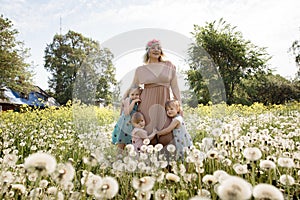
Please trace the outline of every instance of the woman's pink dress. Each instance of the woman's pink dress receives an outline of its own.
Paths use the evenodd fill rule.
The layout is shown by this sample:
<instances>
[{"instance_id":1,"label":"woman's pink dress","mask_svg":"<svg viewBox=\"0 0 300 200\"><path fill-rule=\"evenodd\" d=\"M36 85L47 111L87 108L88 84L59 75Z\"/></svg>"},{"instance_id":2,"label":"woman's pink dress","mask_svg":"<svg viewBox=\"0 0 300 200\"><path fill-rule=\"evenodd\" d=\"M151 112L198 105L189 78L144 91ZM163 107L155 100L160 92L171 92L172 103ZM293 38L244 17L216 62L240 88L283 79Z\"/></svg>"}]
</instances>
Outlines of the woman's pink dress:
<instances>
[{"instance_id":1,"label":"woman's pink dress","mask_svg":"<svg viewBox=\"0 0 300 200\"><path fill-rule=\"evenodd\" d=\"M181 102L179 89L177 81L176 71L176 67L172 63L168 61L165 61L157 63L152 63L138 67L135 72L135 75L133 79L133 85L143 85L144 89L141 95L141 102L139 106L138 110L144 114L146 123L145 129L148 134L152 133L153 129L161 130L166 127L170 124L171 120L166 114L165 107L165 102L173 97ZM172 141L173 137L172 133L165 135L160 137L158 141L156 136L151 142L151 144L155 144L160 143L164 145L164 146L168 144Z\"/></svg>"}]
</instances>

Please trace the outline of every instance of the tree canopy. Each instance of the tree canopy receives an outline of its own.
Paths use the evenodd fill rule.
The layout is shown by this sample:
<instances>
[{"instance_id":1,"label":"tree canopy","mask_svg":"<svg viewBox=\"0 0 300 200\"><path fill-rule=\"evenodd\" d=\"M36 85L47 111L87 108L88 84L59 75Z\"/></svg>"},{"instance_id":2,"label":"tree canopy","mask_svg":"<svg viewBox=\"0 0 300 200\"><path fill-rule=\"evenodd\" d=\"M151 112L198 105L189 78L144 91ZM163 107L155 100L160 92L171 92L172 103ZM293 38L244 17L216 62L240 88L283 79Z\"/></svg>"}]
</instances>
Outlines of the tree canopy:
<instances>
[{"instance_id":1,"label":"tree canopy","mask_svg":"<svg viewBox=\"0 0 300 200\"><path fill-rule=\"evenodd\" d=\"M7 87L22 93L27 94L32 88L32 72L30 69L30 64L26 63L25 59L29 57L29 49L25 48L23 42L17 40L16 37L19 32L13 28L13 24L9 19L5 18L1 14L0 19L0 72L1 70L0 77L0 88ZM3 99L3 94L0 95Z\"/></svg>"},{"instance_id":2,"label":"tree canopy","mask_svg":"<svg viewBox=\"0 0 300 200\"><path fill-rule=\"evenodd\" d=\"M192 90L194 91L198 98L198 103L208 103L208 101L213 101L216 95L219 96L229 104L236 103L239 94L236 92L237 88L243 88L242 80L246 78L254 77L258 80L264 74L270 73L267 66L267 62L270 58L264 48L260 48L256 46L249 41L243 39L241 32L234 30L237 28L232 26L222 19L218 21L214 21L206 24L206 26L202 27L198 25L194 25L194 31L192 32L195 42L191 46L188 53L189 55L189 60L188 60L190 68L187 73L189 82ZM222 93L222 83L226 94ZM214 91L217 87L221 91ZM222 98L225 94L227 98Z\"/></svg>"},{"instance_id":3,"label":"tree canopy","mask_svg":"<svg viewBox=\"0 0 300 200\"><path fill-rule=\"evenodd\" d=\"M55 35L51 44L48 44L45 50L45 63L44 67L50 72L52 76L49 80L49 86L54 92L54 96L58 101L59 103L64 104L69 100L73 99L73 95L80 99L90 103L100 98L105 99L107 103L111 103L111 88L116 85L115 74L115 69L112 63L113 54L107 49L101 49L99 42L93 40L73 31L69 31L66 35L57 34ZM83 98L84 95L87 98Z\"/></svg>"}]
</instances>

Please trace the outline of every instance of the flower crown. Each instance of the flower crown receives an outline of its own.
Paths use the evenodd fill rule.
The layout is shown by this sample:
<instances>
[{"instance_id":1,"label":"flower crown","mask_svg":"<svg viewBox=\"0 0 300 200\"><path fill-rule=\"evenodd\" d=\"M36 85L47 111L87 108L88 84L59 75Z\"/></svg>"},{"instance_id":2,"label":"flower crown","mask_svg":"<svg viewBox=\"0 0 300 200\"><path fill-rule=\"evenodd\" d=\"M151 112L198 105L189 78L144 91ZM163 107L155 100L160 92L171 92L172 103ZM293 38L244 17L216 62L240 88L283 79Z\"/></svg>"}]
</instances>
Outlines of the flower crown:
<instances>
[{"instance_id":1,"label":"flower crown","mask_svg":"<svg viewBox=\"0 0 300 200\"><path fill-rule=\"evenodd\" d=\"M146 50L149 50L153 45L157 45L161 46L160 43L160 41L155 39L154 39L150 41L149 41L146 46Z\"/></svg>"}]
</instances>

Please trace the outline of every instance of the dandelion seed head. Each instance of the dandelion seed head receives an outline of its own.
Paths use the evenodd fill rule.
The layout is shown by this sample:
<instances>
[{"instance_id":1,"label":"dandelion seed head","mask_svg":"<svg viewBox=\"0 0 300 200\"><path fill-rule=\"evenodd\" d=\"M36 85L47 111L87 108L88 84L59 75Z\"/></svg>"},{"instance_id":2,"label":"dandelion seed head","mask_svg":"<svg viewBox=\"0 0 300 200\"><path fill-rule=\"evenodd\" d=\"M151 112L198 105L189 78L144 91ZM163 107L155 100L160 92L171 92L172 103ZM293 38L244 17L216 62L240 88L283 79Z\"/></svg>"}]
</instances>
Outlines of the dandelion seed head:
<instances>
[{"instance_id":1,"label":"dandelion seed head","mask_svg":"<svg viewBox=\"0 0 300 200\"><path fill-rule=\"evenodd\" d=\"M150 176L145 176L141 178L134 177L134 179L133 177L132 184L133 188L142 192L150 191L153 187L155 182L155 178Z\"/></svg>"},{"instance_id":2,"label":"dandelion seed head","mask_svg":"<svg viewBox=\"0 0 300 200\"><path fill-rule=\"evenodd\" d=\"M100 184L96 186L96 189L94 194L96 198L105 199L110 199L114 198L117 193L118 193L119 189L119 185L116 179L112 177L108 176L103 178Z\"/></svg>"},{"instance_id":3,"label":"dandelion seed head","mask_svg":"<svg viewBox=\"0 0 300 200\"><path fill-rule=\"evenodd\" d=\"M252 194L252 187L250 183L249 183L245 180L239 177L233 176L231 176L225 180L216 188L218 196L223 200L243 200L250 199Z\"/></svg>"},{"instance_id":4,"label":"dandelion seed head","mask_svg":"<svg viewBox=\"0 0 300 200\"><path fill-rule=\"evenodd\" d=\"M284 174L280 176L279 181L281 184L286 185L293 185L295 184L295 180L292 176L285 174Z\"/></svg>"},{"instance_id":5,"label":"dandelion seed head","mask_svg":"<svg viewBox=\"0 0 300 200\"><path fill-rule=\"evenodd\" d=\"M44 172L48 174L50 174L54 172L57 164L55 157L47 153L34 153L25 158L24 166L26 170L30 171L34 170L35 171L39 171L40 173Z\"/></svg>"},{"instance_id":6,"label":"dandelion seed head","mask_svg":"<svg viewBox=\"0 0 300 200\"><path fill-rule=\"evenodd\" d=\"M273 161L269 160L261 160L260 163L260 168L264 170L266 170L275 169L276 167L276 165Z\"/></svg>"},{"instance_id":7,"label":"dandelion seed head","mask_svg":"<svg viewBox=\"0 0 300 200\"><path fill-rule=\"evenodd\" d=\"M12 189L15 190L16 190L22 194L25 194L26 192L26 187L22 184L11 184Z\"/></svg>"},{"instance_id":8,"label":"dandelion seed head","mask_svg":"<svg viewBox=\"0 0 300 200\"><path fill-rule=\"evenodd\" d=\"M262 183L255 186L254 185L253 192L253 197L256 199L261 199L278 200L284 200L284 197L282 193L279 189L272 185L268 184L267 184Z\"/></svg>"},{"instance_id":9,"label":"dandelion seed head","mask_svg":"<svg viewBox=\"0 0 300 200\"><path fill-rule=\"evenodd\" d=\"M175 182L179 182L180 181L180 177L177 175L173 173L167 173L166 176L166 180L169 180Z\"/></svg>"},{"instance_id":10,"label":"dandelion seed head","mask_svg":"<svg viewBox=\"0 0 300 200\"><path fill-rule=\"evenodd\" d=\"M245 158L251 161L255 161L260 159L262 157L262 153L260 149L256 147L247 147L249 148L245 148L243 154Z\"/></svg>"},{"instance_id":11,"label":"dandelion seed head","mask_svg":"<svg viewBox=\"0 0 300 200\"><path fill-rule=\"evenodd\" d=\"M154 194L155 200L171 200L172 198L171 192L169 190L165 189L158 189Z\"/></svg>"},{"instance_id":12,"label":"dandelion seed head","mask_svg":"<svg viewBox=\"0 0 300 200\"><path fill-rule=\"evenodd\" d=\"M248 173L248 170L247 165L243 165L238 163L239 164L234 164L233 167L234 171L238 174L244 174Z\"/></svg>"},{"instance_id":13,"label":"dandelion seed head","mask_svg":"<svg viewBox=\"0 0 300 200\"><path fill-rule=\"evenodd\" d=\"M176 149L175 145L171 144L169 144L168 146L167 144L167 149L170 153L174 153L176 150Z\"/></svg>"},{"instance_id":14,"label":"dandelion seed head","mask_svg":"<svg viewBox=\"0 0 300 200\"><path fill-rule=\"evenodd\" d=\"M150 140L147 138L143 140L143 144L145 145L149 145L150 144Z\"/></svg>"},{"instance_id":15,"label":"dandelion seed head","mask_svg":"<svg viewBox=\"0 0 300 200\"><path fill-rule=\"evenodd\" d=\"M295 165L293 159L291 158L279 157L281 158L278 158L277 162L279 166L289 168L295 167L293 166Z\"/></svg>"},{"instance_id":16,"label":"dandelion seed head","mask_svg":"<svg viewBox=\"0 0 300 200\"><path fill-rule=\"evenodd\" d=\"M215 184L217 181L216 177L210 174L207 174L203 176L202 181L204 184L211 185Z\"/></svg>"}]
</instances>

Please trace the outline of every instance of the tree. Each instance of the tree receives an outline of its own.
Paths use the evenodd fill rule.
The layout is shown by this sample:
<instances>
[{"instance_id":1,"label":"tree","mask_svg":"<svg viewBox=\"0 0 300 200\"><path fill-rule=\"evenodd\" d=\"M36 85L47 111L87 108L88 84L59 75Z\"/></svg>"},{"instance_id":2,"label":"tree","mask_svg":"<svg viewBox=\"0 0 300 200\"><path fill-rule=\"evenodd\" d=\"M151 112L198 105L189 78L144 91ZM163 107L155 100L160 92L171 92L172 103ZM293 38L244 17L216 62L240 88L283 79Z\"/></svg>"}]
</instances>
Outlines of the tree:
<instances>
[{"instance_id":1,"label":"tree","mask_svg":"<svg viewBox=\"0 0 300 200\"><path fill-rule=\"evenodd\" d=\"M188 80L191 86L199 100L202 94L202 100L208 100L212 101L214 97L212 96L221 92L211 92L212 89L221 87L221 78L224 85L226 96L226 100L228 104L235 103L237 93L235 93L237 87L242 87L241 81L243 78L247 78L261 74L265 74L269 73L266 63L270 59L267 54L264 48L259 48L250 42L243 39L241 32L235 31L235 27L233 27L222 19L217 22L215 21L206 24L206 26L202 27L194 24L194 31L192 34L195 40L195 44L192 44L188 52L189 56L189 61L190 70L188 70ZM219 94L221 97L223 94Z\"/></svg>"},{"instance_id":2,"label":"tree","mask_svg":"<svg viewBox=\"0 0 300 200\"><path fill-rule=\"evenodd\" d=\"M45 52L45 63L44 67L50 72L52 76L49 80L49 88L54 89L54 96L60 104L65 104L68 100L72 100L72 94L84 101L91 103L100 98L104 98L109 104L111 101L111 88L116 85L115 74L115 69L112 63L113 54L107 49L101 49L99 43L80 34L70 30L66 35L56 34L51 44L47 45Z\"/></svg>"},{"instance_id":3,"label":"tree","mask_svg":"<svg viewBox=\"0 0 300 200\"><path fill-rule=\"evenodd\" d=\"M24 48L24 43L16 40L16 37L19 32L15 29L13 29L13 24L9 19L5 18L1 14L0 19L0 72L1 70L0 77L0 88L5 86L12 89L22 93L26 94L33 88L32 83L32 73L30 69L30 65L24 60L29 57L29 49ZM0 94L0 98L3 98L3 94Z\"/></svg>"},{"instance_id":4,"label":"tree","mask_svg":"<svg viewBox=\"0 0 300 200\"><path fill-rule=\"evenodd\" d=\"M295 62L298 68L298 70L296 74L296 78L295 79L299 81L300 81L300 42L299 40L295 40L297 41L294 41L290 49L291 53L292 52L295 57Z\"/></svg>"},{"instance_id":5,"label":"tree","mask_svg":"<svg viewBox=\"0 0 300 200\"><path fill-rule=\"evenodd\" d=\"M265 104L266 105L278 104L282 104L292 100L298 100L299 102L300 96L300 89L291 81L290 81L279 75L276 75L270 74L266 76L265 76L258 81L255 79L244 79L242 80L243 84L247 90L247 92L244 99L246 99L250 102L247 102L251 104L255 102L260 102Z\"/></svg>"}]
</instances>

